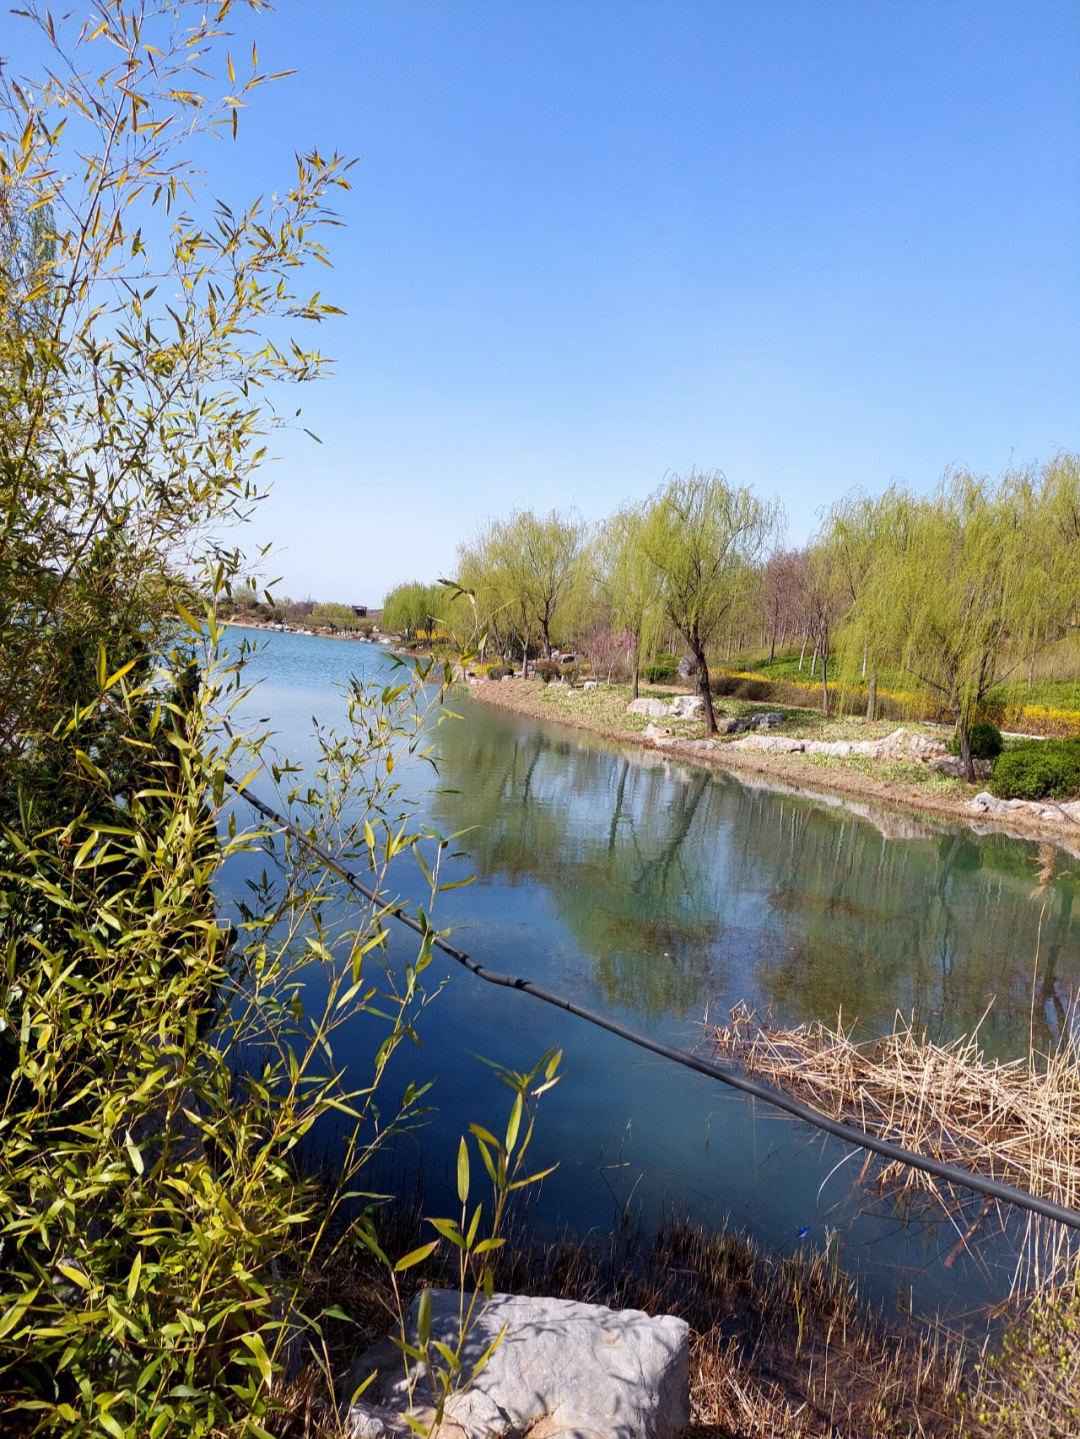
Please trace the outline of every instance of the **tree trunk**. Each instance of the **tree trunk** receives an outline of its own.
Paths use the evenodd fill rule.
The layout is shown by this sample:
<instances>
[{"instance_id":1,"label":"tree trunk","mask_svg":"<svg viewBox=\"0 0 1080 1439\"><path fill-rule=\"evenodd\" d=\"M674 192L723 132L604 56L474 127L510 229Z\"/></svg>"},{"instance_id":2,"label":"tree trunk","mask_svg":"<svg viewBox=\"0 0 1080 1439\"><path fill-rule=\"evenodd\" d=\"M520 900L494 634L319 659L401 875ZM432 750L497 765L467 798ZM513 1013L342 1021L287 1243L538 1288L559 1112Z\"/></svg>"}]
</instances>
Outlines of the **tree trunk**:
<instances>
[{"instance_id":1,"label":"tree trunk","mask_svg":"<svg viewBox=\"0 0 1080 1439\"><path fill-rule=\"evenodd\" d=\"M775 624L772 629L770 655L770 662L775 659L776 645L776 629Z\"/></svg>"},{"instance_id":2,"label":"tree trunk","mask_svg":"<svg viewBox=\"0 0 1080 1439\"><path fill-rule=\"evenodd\" d=\"M692 645L693 652L698 666L697 675L699 692L702 698L704 707L706 734L717 734L717 728L710 687L708 667L703 648L699 645Z\"/></svg>"},{"instance_id":3,"label":"tree trunk","mask_svg":"<svg viewBox=\"0 0 1080 1439\"><path fill-rule=\"evenodd\" d=\"M976 778L970 744L969 727L966 718L962 716L957 720L957 732L959 740L960 756L964 778L968 783L975 784Z\"/></svg>"},{"instance_id":4,"label":"tree trunk","mask_svg":"<svg viewBox=\"0 0 1080 1439\"><path fill-rule=\"evenodd\" d=\"M528 679L528 644L527 640L522 640L522 678Z\"/></svg>"},{"instance_id":5,"label":"tree trunk","mask_svg":"<svg viewBox=\"0 0 1080 1439\"><path fill-rule=\"evenodd\" d=\"M632 699L635 700L639 697L639 666L637 649L635 647L633 663L632 684Z\"/></svg>"},{"instance_id":6,"label":"tree trunk","mask_svg":"<svg viewBox=\"0 0 1080 1439\"><path fill-rule=\"evenodd\" d=\"M867 723L876 721L877 699L877 677L876 666L872 666L870 673L866 717Z\"/></svg>"},{"instance_id":7,"label":"tree trunk","mask_svg":"<svg viewBox=\"0 0 1080 1439\"><path fill-rule=\"evenodd\" d=\"M818 652L816 644L811 656L810 677L811 682L814 677Z\"/></svg>"},{"instance_id":8,"label":"tree trunk","mask_svg":"<svg viewBox=\"0 0 1080 1439\"><path fill-rule=\"evenodd\" d=\"M828 718L829 712L829 696L827 676L827 652L823 651L821 658L822 711L824 716Z\"/></svg>"},{"instance_id":9,"label":"tree trunk","mask_svg":"<svg viewBox=\"0 0 1080 1439\"><path fill-rule=\"evenodd\" d=\"M809 630L805 629L803 635L802 645L798 665L798 672L801 672L804 660L806 647L808 642Z\"/></svg>"}]
</instances>

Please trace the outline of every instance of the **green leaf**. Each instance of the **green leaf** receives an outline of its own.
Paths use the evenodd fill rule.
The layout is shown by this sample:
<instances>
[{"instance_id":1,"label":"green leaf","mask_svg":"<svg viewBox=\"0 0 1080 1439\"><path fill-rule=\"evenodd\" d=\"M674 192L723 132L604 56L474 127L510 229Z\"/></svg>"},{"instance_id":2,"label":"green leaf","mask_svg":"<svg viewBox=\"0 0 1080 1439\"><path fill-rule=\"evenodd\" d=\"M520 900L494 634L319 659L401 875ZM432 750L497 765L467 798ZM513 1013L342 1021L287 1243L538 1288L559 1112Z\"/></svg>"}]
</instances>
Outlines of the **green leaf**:
<instances>
[{"instance_id":1,"label":"green leaf","mask_svg":"<svg viewBox=\"0 0 1080 1439\"><path fill-rule=\"evenodd\" d=\"M126 674L133 668L136 663L136 659L132 659L115 672L107 679L102 687L106 691L110 689Z\"/></svg>"},{"instance_id":2,"label":"green leaf","mask_svg":"<svg viewBox=\"0 0 1080 1439\"><path fill-rule=\"evenodd\" d=\"M180 617L192 632L201 639L203 632L203 626L180 601L175 601L176 609Z\"/></svg>"},{"instance_id":3,"label":"green leaf","mask_svg":"<svg viewBox=\"0 0 1080 1439\"><path fill-rule=\"evenodd\" d=\"M505 1243L505 1238L489 1237L476 1244L473 1253L478 1255L490 1252L502 1247Z\"/></svg>"},{"instance_id":4,"label":"green leaf","mask_svg":"<svg viewBox=\"0 0 1080 1439\"><path fill-rule=\"evenodd\" d=\"M427 1222L437 1229L438 1233L459 1248L465 1248L465 1242L459 1227L453 1220L428 1218Z\"/></svg>"},{"instance_id":5,"label":"green leaf","mask_svg":"<svg viewBox=\"0 0 1080 1439\"><path fill-rule=\"evenodd\" d=\"M524 1178L516 1181L509 1186L510 1190L517 1190L539 1182L554 1172L558 1165L553 1165L546 1169L535 1173Z\"/></svg>"},{"instance_id":6,"label":"green leaf","mask_svg":"<svg viewBox=\"0 0 1080 1439\"><path fill-rule=\"evenodd\" d=\"M515 1096L506 1133L506 1151L508 1155L512 1154L518 1135L523 1109L523 1101L520 1092Z\"/></svg>"},{"instance_id":7,"label":"green leaf","mask_svg":"<svg viewBox=\"0 0 1080 1439\"><path fill-rule=\"evenodd\" d=\"M61 1261L56 1266L60 1273L85 1290L89 1291L92 1287L91 1281L82 1269L66 1264Z\"/></svg>"},{"instance_id":8,"label":"green leaf","mask_svg":"<svg viewBox=\"0 0 1080 1439\"><path fill-rule=\"evenodd\" d=\"M129 1302L133 1302L137 1291L142 1267L142 1251L140 1250L136 1255L130 1271L127 1286L127 1295Z\"/></svg>"},{"instance_id":9,"label":"green leaf","mask_svg":"<svg viewBox=\"0 0 1080 1439\"><path fill-rule=\"evenodd\" d=\"M22 1295L0 1317L0 1338L10 1333L20 1321L39 1293L40 1286Z\"/></svg>"},{"instance_id":10,"label":"green leaf","mask_svg":"<svg viewBox=\"0 0 1080 1439\"><path fill-rule=\"evenodd\" d=\"M466 1141L463 1135L459 1147L457 1163L457 1190L459 1199L464 1206L468 1198L470 1178L469 1165L469 1159Z\"/></svg>"},{"instance_id":11,"label":"green leaf","mask_svg":"<svg viewBox=\"0 0 1080 1439\"><path fill-rule=\"evenodd\" d=\"M418 1247L398 1260L394 1267L394 1272L401 1272L421 1262L430 1256L437 1247L439 1241L434 1241Z\"/></svg>"},{"instance_id":12,"label":"green leaf","mask_svg":"<svg viewBox=\"0 0 1080 1439\"><path fill-rule=\"evenodd\" d=\"M425 1288L422 1292L419 1301L417 1323L417 1332L419 1343L422 1347L426 1347L430 1338L431 1328L431 1300L430 1291Z\"/></svg>"},{"instance_id":13,"label":"green leaf","mask_svg":"<svg viewBox=\"0 0 1080 1439\"><path fill-rule=\"evenodd\" d=\"M255 1359L265 1384L270 1386L272 1375L272 1365L261 1336L257 1330L240 1335L241 1340L251 1351Z\"/></svg>"}]
</instances>

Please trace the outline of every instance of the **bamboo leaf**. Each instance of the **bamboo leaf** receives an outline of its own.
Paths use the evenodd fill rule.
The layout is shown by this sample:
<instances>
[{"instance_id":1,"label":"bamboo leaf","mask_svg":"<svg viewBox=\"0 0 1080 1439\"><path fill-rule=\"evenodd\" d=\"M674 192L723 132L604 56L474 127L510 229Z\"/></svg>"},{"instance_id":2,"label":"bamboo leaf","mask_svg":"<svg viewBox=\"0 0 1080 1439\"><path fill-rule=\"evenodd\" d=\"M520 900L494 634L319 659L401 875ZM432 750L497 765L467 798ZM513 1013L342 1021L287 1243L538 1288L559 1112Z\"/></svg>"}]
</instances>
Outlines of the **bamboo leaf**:
<instances>
[{"instance_id":1,"label":"bamboo leaf","mask_svg":"<svg viewBox=\"0 0 1080 1439\"><path fill-rule=\"evenodd\" d=\"M463 1135L459 1147L457 1163L457 1190L459 1199L464 1205L468 1199L469 1189L469 1159L467 1145Z\"/></svg>"},{"instance_id":2,"label":"bamboo leaf","mask_svg":"<svg viewBox=\"0 0 1080 1439\"><path fill-rule=\"evenodd\" d=\"M429 1257L437 1247L439 1241L434 1241L418 1247L408 1253L396 1262L394 1266L394 1272L402 1272L414 1266Z\"/></svg>"}]
</instances>

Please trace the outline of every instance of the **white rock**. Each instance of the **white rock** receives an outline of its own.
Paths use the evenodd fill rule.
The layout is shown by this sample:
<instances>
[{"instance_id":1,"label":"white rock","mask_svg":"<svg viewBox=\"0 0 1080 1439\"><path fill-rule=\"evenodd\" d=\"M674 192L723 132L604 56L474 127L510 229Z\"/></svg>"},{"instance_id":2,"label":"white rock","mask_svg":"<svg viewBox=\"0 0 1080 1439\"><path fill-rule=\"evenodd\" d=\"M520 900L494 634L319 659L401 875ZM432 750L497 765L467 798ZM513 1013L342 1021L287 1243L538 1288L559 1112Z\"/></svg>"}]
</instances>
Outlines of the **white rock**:
<instances>
[{"instance_id":1,"label":"white rock","mask_svg":"<svg viewBox=\"0 0 1080 1439\"><path fill-rule=\"evenodd\" d=\"M876 758L879 753L879 743L874 741L836 740L838 741L808 741L805 746L806 753L845 757L855 755L865 755Z\"/></svg>"},{"instance_id":2,"label":"white rock","mask_svg":"<svg viewBox=\"0 0 1080 1439\"><path fill-rule=\"evenodd\" d=\"M734 741L730 747L735 749L781 753L802 753L806 747L805 741L788 737L775 737L760 735L751 735L741 740Z\"/></svg>"},{"instance_id":3,"label":"white rock","mask_svg":"<svg viewBox=\"0 0 1080 1439\"><path fill-rule=\"evenodd\" d=\"M974 812L992 812L999 808L1004 807L1004 803L987 791L981 791L967 802L966 808Z\"/></svg>"},{"instance_id":4,"label":"white rock","mask_svg":"<svg viewBox=\"0 0 1080 1439\"><path fill-rule=\"evenodd\" d=\"M664 745L673 744L674 740L669 731L651 723L647 725L642 733L645 738L652 739L657 745Z\"/></svg>"},{"instance_id":5,"label":"white rock","mask_svg":"<svg viewBox=\"0 0 1080 1439\"><path fill-rule=\"evenodd\" d=\"M701 696L689 695L683 695L675 698L671 703L669 713L672 718L688 718L704 711L704 702Z\"/></svg>"},{"instance_id":6,"label":"white rock","mask_svg":"<svg viewBox=\"0 0 1080 1439\"><path fill-rule=\"evenodd\" d=\"M655 698L640 698L630 702L627 708L627 713L643 715L653 719L666 717L669 713L667 704L663 701Z\"/></svg>"},{"instance_id":7,"label":"white rock","mask_svg":"<svg viewBox=\"0 0 1080 1439\"><path fill-rule=\"evenodd\" d=\"M881 758L898 759L916 759L928 763L932 760L946 753L946 747L941 741L913 733L901 727L878 743L878 752Z\"/></svg>"},{"instance_id":8,"label":"white rock","mask_svg":"<svg viewBox=\"0 0 1080 1439\"><path fill-rule=\"evenodd\" d=\"M585 680L581 688L585 691L597 690L597 682L594 680Z\"/></svg>"},{"instance_id":9,"label":"white rock","mask_svg":"<svg viewBox=\"0 0 1080 1439\"><path fill-rule=\"evenodd\" d=\"M688 1371L689 1327L673 1315L654 1319L637 1310L613 1311L601 1306L551 1299L495 1294L487 1305L480 1304L462 1354L466 1376L488 1346L505 1329L501 1342L471 1386L448 1399L440 1435L463 1439L488 1439L529 1430L550 1439L589 1435L589 1439L678 1439L690 1419ZM410 1433L403 1416L408 1406L408 1387L402 1355L388 1338L361 1358L348 1376L350 1394L375 1370L378 1376L343 1416L347 1439L397 1439ZM431 1338L455 1348L458 1335L458 1293L431 1290ZM430 1393L427 1371L420 1364L413 1375L417 1397ZM406 1316L410 1342L415 1343L419 1295ZM422 1408L415 1416L425 1422Z\"/></svg>"}]
</instances>

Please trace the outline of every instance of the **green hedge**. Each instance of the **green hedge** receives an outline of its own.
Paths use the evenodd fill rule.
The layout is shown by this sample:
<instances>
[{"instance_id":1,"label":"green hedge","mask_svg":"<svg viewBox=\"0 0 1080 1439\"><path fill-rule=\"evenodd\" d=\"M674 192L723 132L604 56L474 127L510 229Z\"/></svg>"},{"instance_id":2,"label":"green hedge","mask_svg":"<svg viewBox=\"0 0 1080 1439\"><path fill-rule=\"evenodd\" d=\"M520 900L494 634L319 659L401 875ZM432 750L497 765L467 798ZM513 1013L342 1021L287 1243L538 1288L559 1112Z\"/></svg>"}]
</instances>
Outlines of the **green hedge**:
<instances>
[{"instance_id":1,"label":"green hedge","mask_svg":"<svg viewBox=\"0 0 1080 1439\"><path fill-rule=\"evenodd\" d=\"M644 679L650 683L662 683L675 678L678 672L679 658L676 654L662 653L650 664L644 668Z\"/></svg>"},{"instance_id":2,"label":"green hedge","mask_svg":"<svg viewBox=\"0 0 1080 1439\"><path fill-rule=\"evenodd\" d=\"M997 726L989 722L977 721L970 725L968 734L972 759L992 760L1002 753L1003 741L1001 733ZM959 739L955 731L947 742L947 749L950 754L957 756L960 752Z\"/></svg>"},{"instance_id":3,"label":"green hedge","mask_svg":"<svg viewBox=\"0 0 1080 1439\"><path fill-rule=\"evenodd\" d=\"M1001 754L996 761L989 787L992 793L1001 798L1017 798L1035 800L1046 798L1057 799L1080 795L1080 739L1024 741Z\"/></svg>"}]
</instances>

